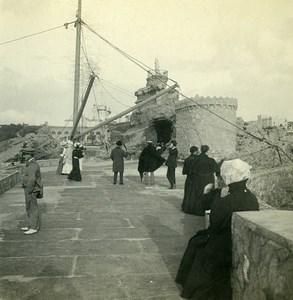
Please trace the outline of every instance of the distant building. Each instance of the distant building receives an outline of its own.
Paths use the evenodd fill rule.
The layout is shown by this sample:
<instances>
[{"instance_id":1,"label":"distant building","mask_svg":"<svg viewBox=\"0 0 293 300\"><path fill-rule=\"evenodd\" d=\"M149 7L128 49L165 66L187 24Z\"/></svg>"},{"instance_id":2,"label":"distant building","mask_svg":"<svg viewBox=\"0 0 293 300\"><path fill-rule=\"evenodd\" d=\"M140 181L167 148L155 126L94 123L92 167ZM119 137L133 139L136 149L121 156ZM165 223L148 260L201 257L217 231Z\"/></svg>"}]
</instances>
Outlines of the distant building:
<instances>
[{"instance_id":1,"label":"distant building","mask_svg":"<svg viewBox=\"0 0 293 300\"><path fill-rule=\"evenodd\" d=\"M257 125L259 128L263 128L272 127L273 125L272 117L271 116L267 116L259 115L257 117Z\"/></svg>"},{"instance_id":2,"label":"distant building","mask_svg":"<svg viewBox=\"0 0 293 300\"><path fill-rule=\"evenodd\" d=\"M102 105L93 105L93 115L92 119L87 118L89 117L82 116L80 120L79 124L76 130L76 134L81 134L86 131L96 126L107 119L107 117L112 113L109 107ZM73 119L65 120L65 126L49 126L52 136L57 139L57 138L62 142L66 142L70 137L73 127L73 121ZM83 142L88 143L92 143L106 141L108 140L108 125L102 127L92 131L92 132L87 134L82 138Z\"/></svg>"},{"instance_id":3,"label":"distant building","mask_svg":"<svg viewBox=\"0 0 293 300\"><path fill-rule=\"evenodd\" d=\"M286 121L286 128L287 134L293 134L293 121Z\"/></svg>"}]
</instances>

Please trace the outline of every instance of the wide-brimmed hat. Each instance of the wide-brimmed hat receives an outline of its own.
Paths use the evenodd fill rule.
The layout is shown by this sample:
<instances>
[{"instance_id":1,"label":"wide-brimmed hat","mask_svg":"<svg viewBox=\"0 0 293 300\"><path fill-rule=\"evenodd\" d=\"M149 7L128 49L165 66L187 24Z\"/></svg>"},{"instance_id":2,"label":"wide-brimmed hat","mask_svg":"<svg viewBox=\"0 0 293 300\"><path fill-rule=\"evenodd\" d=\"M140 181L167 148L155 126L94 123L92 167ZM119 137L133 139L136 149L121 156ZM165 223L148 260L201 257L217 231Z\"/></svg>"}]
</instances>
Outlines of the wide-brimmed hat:
<instances>
[{"instance_id":1,"label":"wide-brimmed hat","mask_svg":"<svg viewBox=\"0 0 293 300\"><path fill-rule=\"evenodd\" d=\"M116 142L117 147L118 146L122 146L122 140L121 142L120 140Z\"/></svg>"},{"instance_id":2,"label":"wide-brimmed hat","mask_svg":"<svg viewBox=\"0 0 293 300\"><path fill-rule=\"evenodd\" d=\"M234 159L232 160L224 161L221 167L221 171L220 172L221 176L226 184L227 185L232 184L230 183L238 182L249 179L251 176L250 172L251 166L247 163L243 161L240 159Z\"/></svg>"}]
</instances>

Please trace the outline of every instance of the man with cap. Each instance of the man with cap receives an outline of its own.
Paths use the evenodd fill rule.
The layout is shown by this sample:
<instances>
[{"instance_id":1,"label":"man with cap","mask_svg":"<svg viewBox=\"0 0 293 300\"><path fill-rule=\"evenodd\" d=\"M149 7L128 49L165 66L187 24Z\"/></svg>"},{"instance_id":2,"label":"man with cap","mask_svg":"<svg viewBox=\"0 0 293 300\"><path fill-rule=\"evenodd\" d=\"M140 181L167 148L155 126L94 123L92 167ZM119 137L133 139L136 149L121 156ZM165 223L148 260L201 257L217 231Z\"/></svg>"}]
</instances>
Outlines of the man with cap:
<instances>
[{"instance_id":1,"label":"man with cap","mask_svg":"<svg viewBox=\"0 0 293 300\"><path fill-rule=\"evenodd\" d=\"M116 142L116 148L115 148L111 151L110 158L111 158L113 162L112 166L112 170L114 173L113 185L117 183L118 171L119 173L119 182L122 186L124 184L123 180L124 166L124 156L125 158L127 156L127 152L122 149L121 148L123 144L120 140Z\"/></svg>"},{"instance_id":2,"label":"man with cap","mask_svg":"<svg viewBox=\"0 0 293 300\"><path fill-rule=\"evenodd\" d=\"M41 175L40 168L34 157L35 149L33 148L23 148L22 152L26 163L24 170L22 186L24 189L25 199L26 211L28 218L28 227L22 227L21 230L25 231L24 234L28 235L36 233L40 228L40 222L39 211L37 201L38 194L42 191Z\"/></svg>"}]
</instances>

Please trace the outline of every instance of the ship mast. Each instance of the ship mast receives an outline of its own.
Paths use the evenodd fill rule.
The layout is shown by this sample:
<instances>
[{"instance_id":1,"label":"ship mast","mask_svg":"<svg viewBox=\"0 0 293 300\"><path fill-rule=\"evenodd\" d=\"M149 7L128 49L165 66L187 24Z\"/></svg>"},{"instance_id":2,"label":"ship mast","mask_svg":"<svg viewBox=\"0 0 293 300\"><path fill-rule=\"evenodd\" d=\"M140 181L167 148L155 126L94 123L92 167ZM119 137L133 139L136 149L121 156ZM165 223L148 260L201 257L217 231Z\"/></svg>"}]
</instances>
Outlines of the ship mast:
<instances>
[{"instance_id":1,"label":"ship mast","mask_svg":"<svg viewBox=\"0 0 293 300\"><path fill-rule=\"evenodd\" d=\"M76 31L76 41L75 62L75 68L74 89L74 93L73 112L73 126L77 126L76 122L77 122L78 111L79 109L78 105L79 99L80 76L80 51L81 31L81 0L78 0L78 9L76 14L76 18L77 18L75 23Z\"/></svg>"}]
</instances>

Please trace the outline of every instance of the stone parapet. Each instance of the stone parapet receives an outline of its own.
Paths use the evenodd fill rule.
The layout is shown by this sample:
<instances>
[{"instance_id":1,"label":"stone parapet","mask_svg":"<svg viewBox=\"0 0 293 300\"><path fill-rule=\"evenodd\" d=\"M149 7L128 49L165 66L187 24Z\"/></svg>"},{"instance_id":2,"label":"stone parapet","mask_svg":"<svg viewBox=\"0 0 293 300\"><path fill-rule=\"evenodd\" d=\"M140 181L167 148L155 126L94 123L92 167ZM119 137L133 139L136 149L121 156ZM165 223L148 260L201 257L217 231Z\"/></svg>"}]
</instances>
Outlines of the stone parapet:
<instances>
[{"instance_id":1,"label":"stone parapet","mask_svg":"<svg viewBox=\"0 0 293 300\"><path fill-rule=\"evenodd\" d=\"M233 300L250 300L255 299L259 300L276 299L288 300L292 299L293 291L293 267L293 211L267 210L256 212L239 212L233 214L232 223L233 255L232 283L233 293Z\"/></svg>"},{"instance_id":2,"label":"stone parapet","mask_svg":"<svg viewBox=\"0 0 293 300\"><path fill-rule=\"evenodd\" d=\"M14 169L16 170L1 171L0 176L0 194L2 194L11 188L15 185L20 181L20 174L19 170Z\"/></svg>"},{"instance_id":3,"label":"stone parapet","mask_svg":"<svg viewBox=\"0 0 293 300\"><path fill-rule=\"evenodd\" d=\"M196 96L196 97L189 99L184 99L177 103L175 109L176 113L181 110L184 110L199 109L202 107L210 109L220 109L220 108L237 110L238 104L238 103L237 99L233 98L225 97L202 97Z\"/></svg>"}]
</instances>

